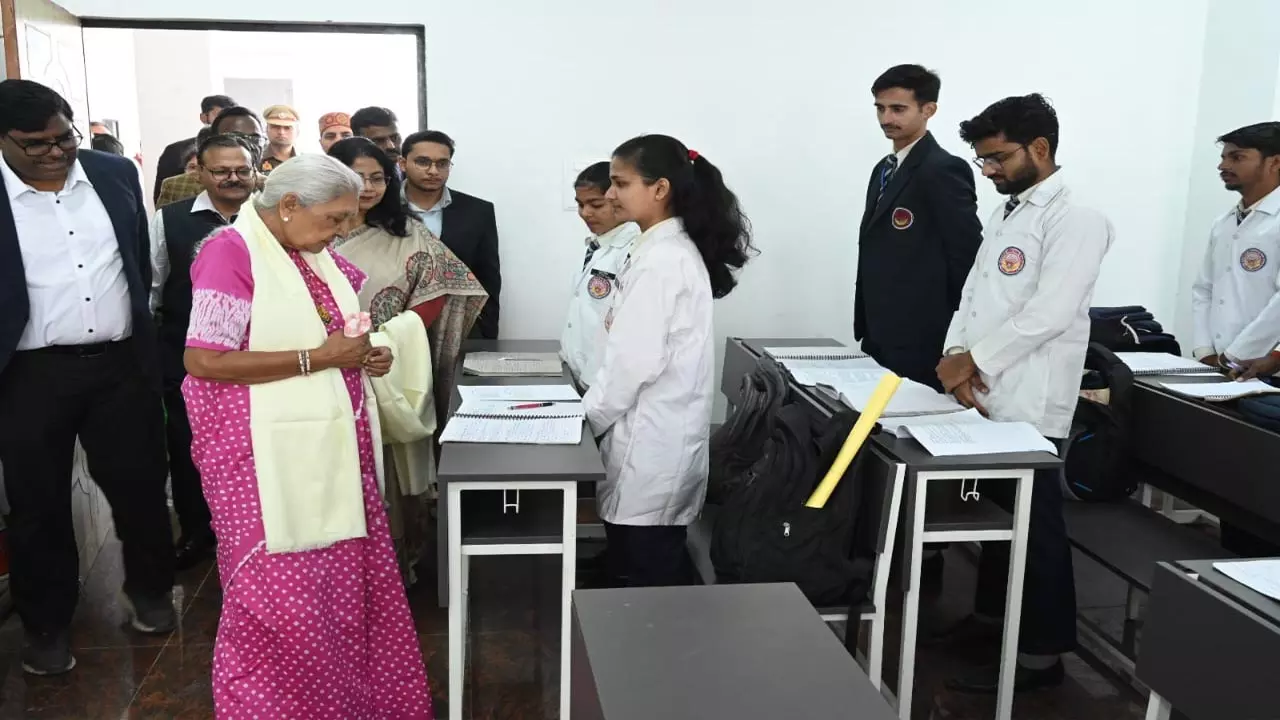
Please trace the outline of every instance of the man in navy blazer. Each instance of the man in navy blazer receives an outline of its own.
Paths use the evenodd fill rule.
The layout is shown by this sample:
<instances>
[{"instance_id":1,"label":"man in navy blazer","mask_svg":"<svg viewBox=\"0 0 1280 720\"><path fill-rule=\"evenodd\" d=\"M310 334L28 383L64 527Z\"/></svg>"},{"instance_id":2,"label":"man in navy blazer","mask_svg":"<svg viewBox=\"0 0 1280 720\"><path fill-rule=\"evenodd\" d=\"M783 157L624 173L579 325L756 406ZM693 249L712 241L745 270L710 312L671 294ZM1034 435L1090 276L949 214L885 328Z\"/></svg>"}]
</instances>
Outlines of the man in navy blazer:
<instances>
[{"instance_id":1,"label":"man in navy blazer","mask_svg":"<svg viewBox=\"0 0 1280 720\"><path fill-rule=\"evenodd\" d=\"M72 125L73 110L57 92L29 80L0 81L0 456L11 513L8 519L12 594L25 631L23 667L29 674L52 675L69 672L76 663L70 652L69 628L78 597L78 555L72 520L72 466L77 438L85 450L90 474L110 503L126 571L123 595L133 628L143 633L164 634L175 625L171 596L174 555L165 495L166 470L163 417L155 329L148 309L151 278L146 210L136 170L128 159L78 148L82 138Z\"/></svg>"}]
</instances>

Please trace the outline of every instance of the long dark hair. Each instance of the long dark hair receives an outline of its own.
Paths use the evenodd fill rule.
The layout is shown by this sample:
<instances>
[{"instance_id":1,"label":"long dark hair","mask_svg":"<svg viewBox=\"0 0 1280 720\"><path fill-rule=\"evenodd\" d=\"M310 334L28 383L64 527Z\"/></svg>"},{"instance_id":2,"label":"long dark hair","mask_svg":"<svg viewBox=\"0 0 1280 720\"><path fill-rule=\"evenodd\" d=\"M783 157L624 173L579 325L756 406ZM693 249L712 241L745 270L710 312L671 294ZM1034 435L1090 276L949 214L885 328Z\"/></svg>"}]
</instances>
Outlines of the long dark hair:
<instances>
[{"instance_id":1,"label":"long dark hair","mask_svg":"<svg viewBox=\"0 0 1280 720\"><path fill-rule=\"evenodd\" d=\"M751 243L751 232L749 220L742 211L736 196L725 184L720 170L700 154L691 151L675 138L663 135L643 135L623 143L612 153L615 157L633 166L648 185L666 177L671 186L670 208L672 215L682 220L685 230L698 248L709 274L713 298L722 298L728 295L738 283L735 274L757 252Z\"/></svg>"},{"instance_id":2,"label":"long dark hair","mask_svg":"<svg viewBox=\"0 0 1280 720\"><path fill-rule=\"evenodd\" d=\"M386 191L379 203L366 212L366 224L382 229L396 237L405 237L409 235L408 229L409 213L401 198L401 181L396 165L385 152L365 137L351 137L335 143L330 149L328 154L350 168L358 158L365 157L375 160L380 166L386 178Z\"/></svg>"}]
</instances>

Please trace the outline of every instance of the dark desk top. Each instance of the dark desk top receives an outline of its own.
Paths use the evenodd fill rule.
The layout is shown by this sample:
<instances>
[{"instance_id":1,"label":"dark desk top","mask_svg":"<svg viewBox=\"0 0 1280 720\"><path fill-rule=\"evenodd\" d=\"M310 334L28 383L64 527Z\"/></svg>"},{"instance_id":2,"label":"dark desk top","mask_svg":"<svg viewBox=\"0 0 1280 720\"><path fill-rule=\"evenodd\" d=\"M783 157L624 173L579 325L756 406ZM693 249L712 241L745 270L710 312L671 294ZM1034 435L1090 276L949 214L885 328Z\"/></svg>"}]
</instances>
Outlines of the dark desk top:
<instances>
[{"instance_id":1,"label":"dark desk top","mask_svg":"<svg viewBox=\"0 0 1280 720\"><path fill-rule=\"evenodd\" d=\"M605 479L600 453L588 428L584 422L583 437L577 446L560 445L442 444L438 474L441 482L481 482L523 480L541 480L595 482ZM559 343L555 341L521 340L501 340L497 341L468 341L463 348L464 353L497 351L510 352L559 352ZM543 377L479 377L462 374L460 367L457 376L459 385L511 385L573 383L569 371L563 368L561 378ZM451 399L450 413L456 410L462 400L456 388Z\"/></svg>"},{"instance_id":2,"label":"dark desk top","mask_svg":"<svg viewBox=\"0 0 1280 720\"><path fill-rule=\"evenodd\" d=\"M1248 562L1248 559L1232 558L1225 558L1221 560L1180 561L1176 564L1186 571L1198 574L1198 581L1207 585L1229 596L1242 605L1248 607L1280 629L1280 603L1239 583L1215 569L1213 565L1220 562Z\"/></svg>"},{"instance_id":3,"label":"dark desk top","mask_svg":"<svg viewBox=\"0 0 1280 720\"><path fill-rule=\"evenodd\" d=\"M803 720L891 720L896 715L794 584L762 584L576 591L573 596L574 615L603 713L608 720L776 719Z\"/></svg>"},{"instance_id":4,"label":"dark desk top","mask_svg":"<svg viewBox=\"0 0 1280 720\"><path fill-rule=\"evenodd\" d=\"M910 472L938 472L966 470L1049 469L1061 466L1062 460L1055 455L1044 452L1010 453L957 456L933 456L916 440L908 438L899 438L890 433L879 432L872 435L871 441L891 455L907 465ZM764 356L764 347L842 346L837 341L827 338L814 339L739 339L742 346L757 357ZM825 394L793 383L799 395L808 399L829 412L846 409L843 403Z\"/></svg>"}]
</instances>

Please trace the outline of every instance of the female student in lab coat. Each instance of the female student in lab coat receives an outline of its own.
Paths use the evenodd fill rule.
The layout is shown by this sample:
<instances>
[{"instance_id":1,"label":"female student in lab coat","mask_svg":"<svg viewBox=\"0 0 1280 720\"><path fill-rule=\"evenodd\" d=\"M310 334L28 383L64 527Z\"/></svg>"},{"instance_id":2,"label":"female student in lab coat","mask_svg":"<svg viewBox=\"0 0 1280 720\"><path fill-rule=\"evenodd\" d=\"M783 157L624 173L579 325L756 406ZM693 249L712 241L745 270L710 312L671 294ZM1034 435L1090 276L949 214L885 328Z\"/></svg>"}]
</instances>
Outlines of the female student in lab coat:
<instances>
[{"instance_id":1,"label":"female student in lab coat","mask_svg":"<svg viewBox=\"0 0 1280 720\"><path fill-rule=\"evenodd\" d=\"M603 361L605 335L604 320L615 298L615 284L635 240L640 234L639 226L621 217L616 204L605 196L610 186L610 162L599 162L583 170L576 179L574 187L578 213L593 235L586 240L586 253L581 270L576 273L567 319L561 342L561 352L576 382L581 386L589 386Z\"/></svg>"},{"instance_id":2,"label":"female student in lab coat","mask_svg":"<svg viewBox=\"0 0 1280 720\"><path fill-rule=\"evenodd\" d=\"M632 587L683 584L691 580L685 547L686 530L703 506L708 468L708 436L712 410L714 362L712 300L726 296L736 285L735 273L752 255L749 224L716 166L672 137L648 134L627 141L613 153L608 198L617 204L624 219L636 222L641 231L616 282L615 303L605 319L607 338L603 363L583 401L588 419L601 444L607 477L597 490L599 514L605 524L611 561Z\"/></svg>"}]
</instances>

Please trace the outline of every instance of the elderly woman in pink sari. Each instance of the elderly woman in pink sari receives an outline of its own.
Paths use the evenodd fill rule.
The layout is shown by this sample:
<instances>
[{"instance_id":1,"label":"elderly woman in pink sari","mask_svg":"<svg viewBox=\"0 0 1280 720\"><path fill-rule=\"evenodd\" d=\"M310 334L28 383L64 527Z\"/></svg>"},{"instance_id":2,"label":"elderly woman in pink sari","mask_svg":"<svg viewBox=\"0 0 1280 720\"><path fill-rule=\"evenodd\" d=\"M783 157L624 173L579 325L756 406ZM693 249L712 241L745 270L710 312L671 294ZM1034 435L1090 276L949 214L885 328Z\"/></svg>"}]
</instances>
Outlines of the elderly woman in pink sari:
<instances>
[{"instance_id":1,"label":"elderly woman in pink sari","mask_svg":"<svg viewBox=\"0 0 1280 720\"><path fill-rule=\"evenodd\" d=\"M214 655L213 690L217 718L433 718L423 662L393 550L379 487L381 477L378 418L368 377L388 374L394 361L388 348L371 346L367 325L357 328L362 272L326 248L356 213L362 179L340 163L326 156L302 155L276 167L253 206L204 242L192 266L193 306L185 362L189 375L183 387L194 434L192 451L212 513L224 599Z\"/></svg>"}]
</instances>

